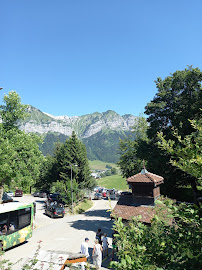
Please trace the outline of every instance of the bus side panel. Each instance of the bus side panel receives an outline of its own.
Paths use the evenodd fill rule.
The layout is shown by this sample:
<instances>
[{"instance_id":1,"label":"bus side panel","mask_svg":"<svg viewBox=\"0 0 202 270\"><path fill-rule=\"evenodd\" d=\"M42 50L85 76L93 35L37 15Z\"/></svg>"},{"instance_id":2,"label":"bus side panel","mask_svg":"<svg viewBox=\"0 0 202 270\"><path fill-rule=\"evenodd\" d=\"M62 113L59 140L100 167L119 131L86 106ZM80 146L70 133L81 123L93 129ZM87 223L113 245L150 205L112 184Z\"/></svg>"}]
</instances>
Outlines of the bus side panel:
<instances>
[{"instance_id":1,"label":"bus side panel","mask_svg":"<svg viewBox=\"0 0 202 270\"><path fill-rule=\"evenodd\" d=\"M6 236L1 236L0 238L0 242L1 240L3 244L3 250L7 249L14 246L24 242L32 236L32 225L30 225L20 230ZM1 239L2 237L2 240Z\"/></svg>"}]
</instances>

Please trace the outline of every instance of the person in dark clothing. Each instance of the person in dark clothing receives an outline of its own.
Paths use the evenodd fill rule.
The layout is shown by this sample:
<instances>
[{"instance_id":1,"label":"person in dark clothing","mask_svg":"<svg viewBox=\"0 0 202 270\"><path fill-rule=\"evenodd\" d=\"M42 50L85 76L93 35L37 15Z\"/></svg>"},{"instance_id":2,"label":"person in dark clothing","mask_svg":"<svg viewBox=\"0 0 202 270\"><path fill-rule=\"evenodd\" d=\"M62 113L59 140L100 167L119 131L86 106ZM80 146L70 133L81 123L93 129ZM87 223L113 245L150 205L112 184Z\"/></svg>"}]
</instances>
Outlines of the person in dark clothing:
<instances>
[{"instance_id":1,"label":"person in dark clothing","mask_svg":"<svg viewBox=\"0 0 202 270\"><path fill-rule=\"evenodd\" d=\"M96 234L96 239L98 239L100 245L102 245L102 241L101 238L103 234L101 231L101 229L99 228Z\"/></svg>"}]
</instances>

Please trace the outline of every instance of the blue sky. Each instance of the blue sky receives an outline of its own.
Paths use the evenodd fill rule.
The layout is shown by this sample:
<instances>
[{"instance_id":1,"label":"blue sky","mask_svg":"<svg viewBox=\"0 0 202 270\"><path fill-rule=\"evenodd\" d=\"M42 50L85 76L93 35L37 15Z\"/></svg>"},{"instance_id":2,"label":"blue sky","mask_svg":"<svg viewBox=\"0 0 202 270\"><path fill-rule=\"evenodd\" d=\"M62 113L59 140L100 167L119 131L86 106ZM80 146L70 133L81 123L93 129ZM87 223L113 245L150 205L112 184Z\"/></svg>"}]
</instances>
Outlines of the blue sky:
<instances>
[{"instance_id":1,"label":"blue sky","mask_svg":"<svg viewBox=\"0 0 202 270\"><path fill-rule=\"evenodd\" d=\"M0 94L0 103L2 103L3 95L14 89L20 96L23 104L30 104L44 112L57 116L59 115L78 116L95 112L104 112L110 109L115 111L121 115L128 114L138 115L144 112L144 106L153 99L156 92L155 80L158 76L164 78L177 70L183 70L189 65L202 69L202 0L196 0L104 0L29 0L0 0L1 15L0 32L1 39L0 46L0 87L4 87Z\"/></svg>"}]
</instances>

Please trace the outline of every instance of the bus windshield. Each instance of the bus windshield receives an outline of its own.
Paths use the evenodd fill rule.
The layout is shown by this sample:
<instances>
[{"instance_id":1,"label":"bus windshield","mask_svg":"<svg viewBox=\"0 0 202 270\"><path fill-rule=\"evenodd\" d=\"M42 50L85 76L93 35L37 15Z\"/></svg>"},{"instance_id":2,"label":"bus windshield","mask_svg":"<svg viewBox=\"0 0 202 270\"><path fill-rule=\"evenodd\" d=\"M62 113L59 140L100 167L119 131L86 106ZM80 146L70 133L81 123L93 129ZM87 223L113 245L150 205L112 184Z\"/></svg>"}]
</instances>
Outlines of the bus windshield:
<instances>
[{"instance_id":1,"label":"bus windshield","mask_svg":"<svg viewBox=\"0 0 202 270\"><path fill-rule=\"evenodd\" d=\"M14 202L4 204L0 204L0 250L4 250L24 242L32 236L33 226L34 209L34 205L33 203L29 204L25 204Z\"/></svg>"}]
</instances>

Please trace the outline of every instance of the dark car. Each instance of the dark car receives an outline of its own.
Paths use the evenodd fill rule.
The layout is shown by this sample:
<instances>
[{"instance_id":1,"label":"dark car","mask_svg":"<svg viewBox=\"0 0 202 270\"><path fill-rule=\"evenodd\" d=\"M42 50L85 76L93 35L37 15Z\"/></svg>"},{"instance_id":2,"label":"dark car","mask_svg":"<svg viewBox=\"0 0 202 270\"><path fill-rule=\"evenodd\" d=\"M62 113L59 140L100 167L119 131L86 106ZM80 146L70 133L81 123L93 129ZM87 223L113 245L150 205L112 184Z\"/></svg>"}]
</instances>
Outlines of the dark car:
<instances>
[{"instance_id":1,"label":"dark car","mask_svg":"<svg viewBox=\"0 0 202 270\"><path fill-rule=\"evenodd\" d=\"M55 202L65 205L65 202L63 201L60 193L53 193L49 195L47 200L45 202L46 205L50 205L50 203Z\"/></svg>"},{"instance_id":2,"label":"dark car","mask_svg":"<svg viewBox=\"0 0 202 270\"><path fill-rule=\"evenodd\" d=\"M60 203L63 203L64 204L63 200L62 202L62 197L60 193L52 193L49 197L51 201L56 201Z\"/></svg>"},{"instance_id":3,"label":"dark car","mask_svg":"<svg viewBox=\"0 0 202 270\"><path fill-rule=\"evenodd\" d=\"M52 203L49 206L48 204L46 208L45 209L45 214L51 217L52 218L58 217L62 217L63 219L65 212L65 210L62 204Z\"/></svg>"},{"instance_id":4,"label":"dark car","mask_svg":"<svg viewBox=\"0 0 202 270\"><path fill-rule=\"evenodd\" d=\"M34 197L39 197L39 191L35 191L33 194Z\"/></svg>"},{"instance_id":5,"label":"dark car","mask_svg":"<svg viewBox=\"0 0 202 270\"><path fill-rule=\"evenodd\" d=\"M46 190L41 190L39 193L39 197L42 198L47 198L49 196L49 192Z\"/></svg>"},{"instance_id":6,"label":"dark car","mask_svg":"<svg viewBox=\"0 0 202 270\"><path fill-rule=\"evenodd\" d=\"M23 195L23 191L20 189L16 189L15 193L15 197L22 197Z\"/></svg>"},{"instance_id":7,"label":"dark car","mask_svg":"<svg viewBox=\"0 0 202 270\"><path fill-rule=\"evenodd\" d=\"M5 203L9 202L13 202L13 198L9 196L6 192L4 192L2 198L2 202Z\"/></svg>"},{"instance_id":8,"label":"dark car","mask_svg":"<svg viewBox=\"0 0 202 270\"><path fill-rule=\"evenodd\" d=\"M121 195L131 195L132 193L127 191L123 191L122 193L121 191Z\"/></svg>"}]
</instances>

